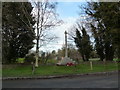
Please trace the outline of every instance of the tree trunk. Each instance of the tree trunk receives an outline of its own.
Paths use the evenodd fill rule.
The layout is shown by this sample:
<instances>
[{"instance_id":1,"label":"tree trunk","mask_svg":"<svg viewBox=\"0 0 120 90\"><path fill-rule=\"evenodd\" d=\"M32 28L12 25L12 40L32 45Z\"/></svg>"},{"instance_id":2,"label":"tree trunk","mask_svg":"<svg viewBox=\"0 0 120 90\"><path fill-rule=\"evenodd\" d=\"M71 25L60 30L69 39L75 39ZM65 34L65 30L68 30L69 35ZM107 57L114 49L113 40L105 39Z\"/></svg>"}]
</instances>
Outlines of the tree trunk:
<instances>
[{"instance_id":1,"label":"tree trunk","mask_svg":"<svg viewBox=\"0 0 120 90\"><path fill-rule=\"evenodd\" d=\"M112 61L114 57L114 53L113 46L107 45L106 44L105 51L105 59L108 61Z\"/></svg>"},{"instance_id":2,"label":"tree trunk","mask_svg":"<svg viewBox=\"0 0 120 90\"><path fill-rule=\"evenodd\" d=\"M115 49L114 51L113 46L110 47L109 56L109 60L112 61L113 61L114 55L114 53Z\"/></svg>"},{"instance_id":3,"label":"tree trunk","mask_svg":"<svg viewBox=\"0 0 120 90\"><path fill-rule=\"evenodd\" d=\"M85 54L86 60L87 61L89 61L89 57L86 55Z\"/></svg>"},{"instance_id":4,"label":"tree trunk","mask_svg":"<svg viewBox=\"0 0 120 90\"><path fill-rule=\"evenodd\" d=\"M118 58L120 62L120 48L118 48Z\"/></svg>"},{"instance_id":5,"label":"tree trunk","mask_svg":"<svg viewBox=\"0 0 120 90\"><path fill-rule=\"evenodd\" d=\"M105 59L102 57L100 57L100 61L103 61Z\"/></svg>"},{"instance_id":6,"label":"tree trunk","mask_svg":"<svg viewBox=\"0 0 120 90\"><path fill-rule=\"evenodd\" d=\"M35 67L38 67L38 61L39 49L39 38L40 40L39 31L39 22L40 14L39 10L40 12L39 2L37 2L38 11L37 16L38 14L37 23L37 39L36 52L36 58Z\"/></svg>"},{"instance_id":7,"label":"tree trunk","mask_svg":"<svg viewBox=\"0 0 120 90\"><path fill-rule=\"evenodd\" d=\"M83 60L84 62L85 60L85 59L84 55L81 55Z\"/></svg>"}]
</instances>

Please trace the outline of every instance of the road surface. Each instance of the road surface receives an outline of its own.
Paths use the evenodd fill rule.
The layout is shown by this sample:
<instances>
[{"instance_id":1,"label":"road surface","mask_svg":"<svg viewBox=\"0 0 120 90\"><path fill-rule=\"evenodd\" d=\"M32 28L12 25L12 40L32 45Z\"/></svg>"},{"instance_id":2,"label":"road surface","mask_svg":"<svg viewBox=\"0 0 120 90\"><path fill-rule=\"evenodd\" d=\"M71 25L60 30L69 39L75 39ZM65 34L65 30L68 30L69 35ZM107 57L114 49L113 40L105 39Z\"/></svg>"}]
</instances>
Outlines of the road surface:
<instances>
[{"instance_id":1,"label":"road surface","mask_svg":"<svg viewBox=\"0 0 120 90\"><path fill-rule=\"evenodd\" d=\"M71 78L62 78L50 79L46 79L30 80L4 80L2 83L3 88L118 88L118 74L111 74L107 75L88 75Z\"/></svg>"}]
</instances>

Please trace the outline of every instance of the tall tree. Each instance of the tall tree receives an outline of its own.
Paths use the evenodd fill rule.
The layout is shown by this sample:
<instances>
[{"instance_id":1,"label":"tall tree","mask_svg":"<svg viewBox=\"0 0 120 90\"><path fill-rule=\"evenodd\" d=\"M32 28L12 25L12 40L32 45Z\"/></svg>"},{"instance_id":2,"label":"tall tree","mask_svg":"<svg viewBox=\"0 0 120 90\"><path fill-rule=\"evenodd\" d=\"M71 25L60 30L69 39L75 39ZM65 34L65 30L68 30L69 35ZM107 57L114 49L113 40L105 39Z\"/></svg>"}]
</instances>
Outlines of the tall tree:
<instances>
[{"instance_id":1,"label":"tall tree","mask_svg":"<svg viewBox=\"0 0 120 90\"><path fill-rule=\"evenodd\" d=\"M85 57L86 61L88 61L90 57L90 54L92 50L92 46L90 40L90 38L86 31L84 27L83 26L81 30L82 32L82 41L83 49L85 53Z\"/></svg>"},{"instance_id":2,"label":"tall tree","mask_svg":"<svg viewBox=\"0 0 120 90\"><path fill-rule=\"evenodd\" d=\"M78 49L81 54L83 61L88 61L90 57L90 54L92 50L92 47L90 43L90 38L86 31L84 27L81 28L81 33L80 32L77 28L76 31L76 37L74 37L74 39L75 43L78 48ZM80 34L82 33L82 35Z\"/></svg>"},{"instance_id":3,"label":"tall tree","mask_svg":"<svg viewBox=\"0 0 120 90\"><path fill-rule=\"evenodd\" d=\"M32 9L31 3L27 2L5 2L1 4L3 5L2 12L2 34L3 40L2 38L2 43L3 49L2 47L3 55L3 59L4 61L9 63L14 62L15 62L16 58L20 57L24 57L33 46L34 45L33 41L35 38L34 28L33 27L35 23L34 18L32 16L31 12L33 8Z\"/></svg>"},{"instance_id":4,"label":"tall tree","mask_svg":"<svg viewBox=\"0 0 120 90\"><path fill-rule=\"evenodd\" d=\"M120 3L118 2L111 2L113 3L109 2L90 2L92 3L88 3L88 7L86 9L85 7L85 12L90 16L91 16L93 20L95 20L96 23L99 22L101 23L98 23L96 31L99 28L98 32L99 31L100 31L99 25L101 25L104 27L102 28L101 28L104 32L104 38L102 36L102 39L104 39L104 52L102 52L106 54L105 55L106 60L113 60L114 52L115 51L116 51L117 49L118 53L120 53L120 44L119 40L120 40L119 34L120 34L119 28L120 28L119 22L120 14L119 7L120 9ZM103 33L102 31L99 35L98 38L100 35L101 34ZM118 58L120 58L120 57L118 54Z\"/></svg>"},{"instance_id":5,"label":"tall tree","mask_svg":"<svg viewBox=\"0 0 120 90\"><path fill-rule=\"evenodd\" d=\"M94 39L95 43L95 48L97 52L97 53L99 56L101 61L103 61L104 57L105 59L104 46L104 40L103 42L104 38L103 39L104 32L102 32L102 34L100 29L96 29L96 27L94 27L91 23L91 30L95 40Z\"/></svg>"},{"instance_id":6,"label":"tall tree","mask_svg":"<svg viewBox=\"0 0 120 90\"><path fill-rule=\"evenodd\" d=\"M75 43L78 49L78 50L81 54L83 61L85 61L84 52L82 42L82 38L81 34L77 28L76 30L76 37L74 37Z\"/></svg>"},{"instance_id":7,"label":"tall tree","mask_svg":"<svg viewBox=\"0 0 120 90\"><path fill-rule=\"evenodd\" d=\"M56 37L56 36L51 34L51 36L49 30L54 27L60 23L60 20L57 19L56 7L57 3L49 2L48 0L44 0L40 2L39 1L35 2L34 3L34 12L33 12L36 18L36 31L37 29L36 38L36 59L35 66L38 67L38 55L40 47L45 43L43 42L50 42L50 41L55 39Z\"/></svg>"}]
</instances>

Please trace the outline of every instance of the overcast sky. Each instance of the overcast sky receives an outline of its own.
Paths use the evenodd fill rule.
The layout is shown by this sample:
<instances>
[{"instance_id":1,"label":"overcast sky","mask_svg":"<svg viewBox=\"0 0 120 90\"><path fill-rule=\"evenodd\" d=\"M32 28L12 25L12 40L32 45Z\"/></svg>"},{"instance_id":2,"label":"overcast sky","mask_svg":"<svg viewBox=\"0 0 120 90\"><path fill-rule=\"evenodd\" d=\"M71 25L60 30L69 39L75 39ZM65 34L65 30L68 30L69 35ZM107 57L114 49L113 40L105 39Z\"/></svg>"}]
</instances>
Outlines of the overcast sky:
<instances>
[{"instance_id":1,"label":"overcast sky","mask_svg":"<svg viewBox=\"0 0 120 90\"><path fill-rule=\"evenodd\" d=\"M87 2L58 2L57 8L57 12L59 15L59 17L58 18L62 20L63 20L64 23L60 26L56 27L55 27L53 31L54 31L54 34L56 34L58 38L56 42L55 43L51 43L48 45L41 48L40 50L46 51L50 51L54 50L61 49L61 48L64 43L64 33L66 29L66 31L70 30L71 27L75 24L76 20L80 18L79 12L80 13L82 13L79 7L80 6L85 4ZM34 48L31 50L35 50L35 46Z\"/></svg>"}]
</instances>

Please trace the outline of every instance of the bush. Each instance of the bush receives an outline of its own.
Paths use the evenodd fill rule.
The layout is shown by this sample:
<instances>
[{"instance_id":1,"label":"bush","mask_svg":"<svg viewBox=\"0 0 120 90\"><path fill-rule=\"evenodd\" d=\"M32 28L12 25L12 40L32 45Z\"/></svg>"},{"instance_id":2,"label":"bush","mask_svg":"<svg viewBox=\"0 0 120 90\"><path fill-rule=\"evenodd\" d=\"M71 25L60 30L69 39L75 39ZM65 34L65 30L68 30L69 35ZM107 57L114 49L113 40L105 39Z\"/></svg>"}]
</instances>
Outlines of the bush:
<instances>
[{"instance_id":1,"label":"bush","mask_svg":"<svg viewBox=\"0 0 120 90\"><path fill-rule=\"evenodd\" d=\"M18 58L16 59L17 63L24 63L25 59L26 58Z\"/></svg>"},{"instance_id":2,"label":"bush","mask_svg":"<svg viewBox=\"0 0 120 90\"><path fill-rule=\"evenodd\" d=\"M25 59L25 63L31 64L29 63L34 62L35 62L35 56L32 52L32 54L26 56Z\"/></svg>"}]
</instances>

